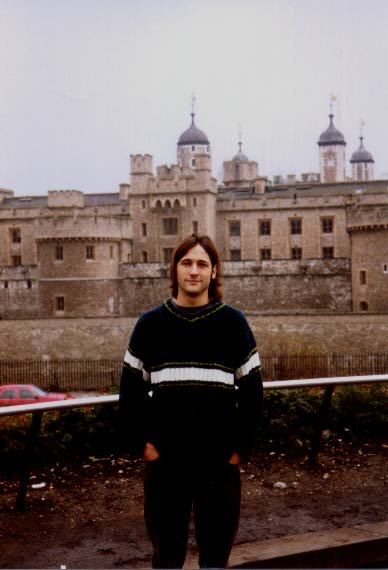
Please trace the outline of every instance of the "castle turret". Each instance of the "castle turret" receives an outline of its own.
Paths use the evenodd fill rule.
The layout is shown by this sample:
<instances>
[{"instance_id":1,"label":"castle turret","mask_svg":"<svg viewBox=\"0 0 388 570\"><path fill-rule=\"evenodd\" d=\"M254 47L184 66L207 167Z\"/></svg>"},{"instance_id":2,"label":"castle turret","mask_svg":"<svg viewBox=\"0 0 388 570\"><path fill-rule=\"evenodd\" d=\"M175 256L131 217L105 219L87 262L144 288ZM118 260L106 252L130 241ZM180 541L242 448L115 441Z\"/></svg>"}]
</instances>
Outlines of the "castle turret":
<instances>
[{"instance_id":1,"label":"castle turret","mask_svg":"<svg viewBox=\"0 0 388 570\"><path fill-rule=\"evenodd\" d=\"M223 182L226 187L242 188L252 186L254 181L258 176L258 163L255 161L249 161L248 157L242 150L242 142L238 141L239 149L231 161L224 161L223 165L224 173Z\"/></svg>"},{"instance_id":2,"label":"castle turret","mask_svg":"<svg viewBox=\"0 0 388 570\"><path fill-rule=\"evenodd\" d=\"M360 146L352 155L350 162L352 166L352 178L355 180L364 181L373 179L374 175L373 167L374 161L372 154L363 146L363 137L361 133L360 140Z\"/></svg>"},{"instance_id":3,"label":"castle turret","mask_svg":"<svg viewBox=\"0 0 388 570\"><path fill-rule=\"evenodd\" d=\"M130 187L132 193L142 193L150 191L150 181L153 177L152 166L152 156L147 154L145 155L137 154L135 155L131 155L130 160L131 167L130 178Z\"/></svg>"},{"instance_id":4,"label":"castle turret","mask_svg":"<svg viewBox=\"0 0 388 570\"><path fill-rule=\"evenodd\" d=\"M330 120L329 126L320 136L318 141L321 182L326 182L333 183L345 181L346 177L346 168L345 149L346 143L343 135L334 125L333 120L334 116L332 111L329 116Z\"/></svg>"},{"instance_id":5,"label":"castle turret","mask_svg":"<svg viewBox=\"0 0 388 570\"><path fill-rule=\"evenodd\" d=\"M210 144L207 135L195 125L194 116L195 118L195 113L191 112L192 121L190 127L180 135L177 145L177 157L178 163L181 167L194 169L199 167L203 169L205 165L207 169L211 170L211 161Z\"/></svg>"}]
</instances>

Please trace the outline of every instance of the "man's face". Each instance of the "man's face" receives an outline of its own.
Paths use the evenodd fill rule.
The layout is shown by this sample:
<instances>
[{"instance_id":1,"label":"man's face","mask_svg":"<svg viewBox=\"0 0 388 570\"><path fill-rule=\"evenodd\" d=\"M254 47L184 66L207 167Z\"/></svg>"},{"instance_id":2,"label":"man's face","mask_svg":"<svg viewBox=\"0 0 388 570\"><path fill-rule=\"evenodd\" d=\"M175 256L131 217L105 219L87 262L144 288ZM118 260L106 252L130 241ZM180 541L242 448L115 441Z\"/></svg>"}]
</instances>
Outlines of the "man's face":
<instances>
[{"instance_id":1,"label":"man's face","mask_svg":"<svg viewBox=\"0 0 388 570\"><path fill-rule=\"evenodd\" d=\"M210 257L201 245L197 244L186 253L180 260L177 265L178 300L191 299L196 299L205 305L208 301L208 290L211 279L216 277L216 267L212 267Z\"/></svg>"}]
</instances>

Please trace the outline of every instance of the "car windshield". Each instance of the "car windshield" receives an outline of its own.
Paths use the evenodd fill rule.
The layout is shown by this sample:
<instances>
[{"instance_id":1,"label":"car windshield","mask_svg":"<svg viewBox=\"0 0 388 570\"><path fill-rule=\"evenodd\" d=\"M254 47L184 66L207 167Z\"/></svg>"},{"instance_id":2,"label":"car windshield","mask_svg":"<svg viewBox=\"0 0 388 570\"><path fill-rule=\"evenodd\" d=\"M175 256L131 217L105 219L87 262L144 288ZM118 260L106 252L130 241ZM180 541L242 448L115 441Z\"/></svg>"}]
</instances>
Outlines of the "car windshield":
<instances>
[{"instance_id":1,"label":"car windshield","mask_svg":"<svg viewBox=\"0 0 388 570\"><path fill-rule=\"evenodd\" d=\"M33 390L34 395L37 396L46 396L47 394L47 392L37 387L34 387Z\"/></svg>"}]
</instances>

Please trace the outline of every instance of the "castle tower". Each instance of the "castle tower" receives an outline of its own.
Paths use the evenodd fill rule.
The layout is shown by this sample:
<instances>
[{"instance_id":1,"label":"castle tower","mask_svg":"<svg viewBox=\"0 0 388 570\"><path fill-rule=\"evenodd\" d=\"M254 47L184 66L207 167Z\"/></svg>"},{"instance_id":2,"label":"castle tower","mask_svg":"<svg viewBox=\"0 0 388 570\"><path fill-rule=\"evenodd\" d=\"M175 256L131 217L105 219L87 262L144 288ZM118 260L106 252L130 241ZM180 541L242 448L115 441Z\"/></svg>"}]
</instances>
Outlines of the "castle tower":
<instances>
[{"instance_id":1,"label":"castle tower","mask_svg":"<svg viewBox=\"0 0 388 570\"><path fill-rule=\"evenodd\" d=\"M373 165L374 161L372 154L368 151L367 151L363 145L363 138L362 130L363 122L361 125L360 146L352 155L350 162L352 166L352 180L364 181L373 179L374 175Z\"/></svg>"},{"instance_id":2,"label":"castle tower","mask_svg":"<svg viewBox=\"0 0 388 570\"><path fill-rule=\"evenodd\" d=\"M179 138L177 145L177 159L179 166L186 168L197 169L195 168L211 170L211 161L210 144L207 135L195 125L194 117L195 117L194 109L192 109L191 116L192 120L189 128L183 132Z\"/></svg>"},{"instance_id":3,"label":"castle tower","mask_svg":"<svg viewBox=\"0 0 388 570\"><path fill-rule=\"evenodd\" d=\"M223 165L224 173L223 182L226 187L245 188L253 184L258 175L258 166L257 162L249 160L245 153L242 152L242 143L240 139L239 144L239 149L231 161L224 161Z\"/></svg>"},{"instance_id":4,"label":"castle tower","mask_svg":"<svg viewBox=\"0 0 388 570\"><path fill-rule=\"evenodd\" d=\"M346 143L343 134L334 126L333 121L334 116L332 112L329 114L330 122L329 127L320 135L318 143L319 149L319 158L321 182L326 183L324 182L332 183L341 182L346 180L346 164L345 149Z\"/></svg>"}]
</instances>

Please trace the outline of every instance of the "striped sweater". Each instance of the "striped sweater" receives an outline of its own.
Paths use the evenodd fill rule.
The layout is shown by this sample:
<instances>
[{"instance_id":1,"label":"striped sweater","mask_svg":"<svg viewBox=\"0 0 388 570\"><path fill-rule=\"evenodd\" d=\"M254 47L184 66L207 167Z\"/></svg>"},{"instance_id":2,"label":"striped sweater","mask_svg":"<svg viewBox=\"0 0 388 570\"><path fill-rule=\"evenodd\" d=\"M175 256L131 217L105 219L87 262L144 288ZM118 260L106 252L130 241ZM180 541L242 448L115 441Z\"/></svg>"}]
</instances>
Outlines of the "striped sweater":
<instances>
[{"instance_id":1,"label":"striped sweater","mask_svg":"<svg viewBox=\"0 0 388 570\"><path fill-rule=\"evenodd\" d=\"M174 457L179 460L199 458L209 461L227 461L235 451L245 458L254 441L262 400L262 386L259 357L253 335L245 318L240 311L221 302L209 305L193 312L180 308L171 299L143 314L137 322L130 339L128 349L125 355L121 380L119 407L123 440L131 448L140 454L146 441L153 443L163 456Z\"/></svg>"}]
</instances>

